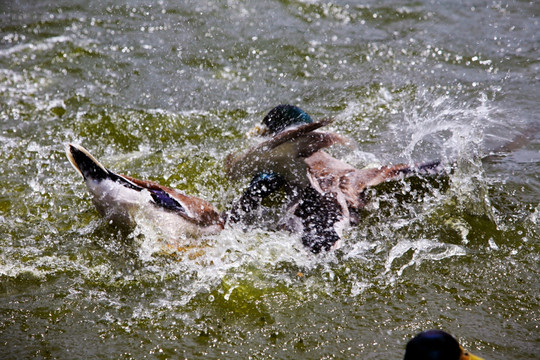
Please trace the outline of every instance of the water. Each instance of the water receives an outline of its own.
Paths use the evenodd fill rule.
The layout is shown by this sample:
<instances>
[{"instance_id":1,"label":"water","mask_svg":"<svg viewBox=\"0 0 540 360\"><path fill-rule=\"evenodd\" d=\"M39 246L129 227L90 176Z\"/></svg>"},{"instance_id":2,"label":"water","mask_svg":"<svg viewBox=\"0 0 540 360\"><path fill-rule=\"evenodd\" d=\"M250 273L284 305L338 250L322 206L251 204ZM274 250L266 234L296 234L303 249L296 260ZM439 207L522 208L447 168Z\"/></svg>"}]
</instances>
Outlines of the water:
<instances>
[{"instance_id":1,"label":"water","mask_svg":"<svg viewBox=\"0 0 540 360\"><path fill-rule=\"evenodd\" d=\"M0 358L323 358L400 359L407 340L422 329L442 328L456 335L465 346L486 359L539 359L540 139L533 129L540 124L539 80L540 6L537 2L472 1L467 3L378 1L365 3L304 1L195 1L175 2L103 1L5 2L0 3L0 297ZM249 146L243 134L278 103L296 103L316 118L335 116L331 129L354 138L357 148L336 148L333 153L357 166L438 159L458 164L445 178L426 180L413 179L377 187L358 227L349 230L340 250L318 256L307 253L296 236L268 229L270 219L248 229L230 228L221 234L203 239L205 251L190 250L172 257L160 253L158 229L142 226L127 234L100 220L78 175L72 170L62 150L66 142L81 143L111 169L169 185L210 201L224 211L248 181L233 183L226 179L223 166L227 154ZM483 161L479 160L520 135L527 136L512 152Z\"/></svg>"}]
</instances>

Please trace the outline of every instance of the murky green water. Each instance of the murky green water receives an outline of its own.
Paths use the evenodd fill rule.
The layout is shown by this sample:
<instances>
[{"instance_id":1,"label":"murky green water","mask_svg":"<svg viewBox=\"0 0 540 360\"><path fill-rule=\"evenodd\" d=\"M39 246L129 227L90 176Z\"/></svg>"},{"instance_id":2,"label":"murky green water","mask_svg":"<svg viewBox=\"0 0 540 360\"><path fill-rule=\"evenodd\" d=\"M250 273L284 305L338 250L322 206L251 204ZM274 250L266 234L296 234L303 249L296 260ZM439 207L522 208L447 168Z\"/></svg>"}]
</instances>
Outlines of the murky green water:
<instances>
[{"instance_id":1,"label":"murky green water","mask_svg":"<svg viewBox=\"0 0 540 360\"><path fill-rule=\"evenodd\" d=\"M442 328L456 335L469 350L488 359L539 359L540 349L540 137L530 129L540 125L540 3L532 1L410 2L386 1L352 2L297 1L58 1L52 2L16 1L0 3L0 358L104 358L317 358L400 359L407 340L422 329ZM357 149L334 149L335 154L356 165L439 159L458 164L448 178L388 184L372 192L373 201L359 226L347 232L343 248L318 257L304 251L297 236L267 230L265 221L246 232L234 227L205 240L210 245L200 258L184 254L174 259L157 253L155 229L140 228L126 235L99 218L78 175L70 168L62 149L66 142L81 143L112 169L138 177L155 180L209 200L223 211L246 184L226 180L223 167L226 155L249 145L243 134L278 103L296 103L315 117L335 116L334 130L356 140ZM531 137L511 153L482 162L480 158L523 133Z\"/></svg>"}]
</instances>

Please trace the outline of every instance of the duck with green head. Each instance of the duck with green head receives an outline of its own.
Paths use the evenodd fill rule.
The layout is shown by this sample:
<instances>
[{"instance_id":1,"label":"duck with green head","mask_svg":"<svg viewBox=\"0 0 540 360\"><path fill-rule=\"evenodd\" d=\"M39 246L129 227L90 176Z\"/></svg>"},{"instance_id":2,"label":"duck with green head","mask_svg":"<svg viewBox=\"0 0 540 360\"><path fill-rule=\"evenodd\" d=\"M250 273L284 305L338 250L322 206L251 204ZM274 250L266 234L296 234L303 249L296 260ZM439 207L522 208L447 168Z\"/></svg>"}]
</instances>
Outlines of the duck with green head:
<instances>
[{"instance_id":1,"label":"duck with green head","mask_svg":"<svg viewBox=\"0 0 540 360\"><path fill-rule=\"evenodd\" d=\"M481 358L476 356L465 350L453 336L441 330L429 330L421 332L407 343L404 360L484 360Z\"/></svg>"},{"instance_id":2,"label":"duck with green head","mask_svg":"<svg viewBox=\"0 0 540 360\"><path fill-rule=\"evenodd\" d=\"M386 181L393 180L409 175L435 173L439 170L439 162L410 165L403 164L363 169L357 169L322 150L335 144L346 144L350 142L347 138L332 132L319 131L320 128L331 123L331 118L315 121L304 111L297 106L284 104L275 107L264 117L262 129L258 129L259 134L270 136L266 140L242 153L228 158L227 172L231 178L237 179L243 176L254 176L248 188L249 195L245 194L236 204L231 211L232 221L239 219L243 213L247 213L255 209L262 199L283 186L287 189L290 204L285 217L288 227L302 232L302 242L315 253L335 247L341 237L343 229L350 223L357 223L357 212L366 205L365 190ZM266 190L253 198L254 188L263 188Z\"/></svg>"}]
</instances>

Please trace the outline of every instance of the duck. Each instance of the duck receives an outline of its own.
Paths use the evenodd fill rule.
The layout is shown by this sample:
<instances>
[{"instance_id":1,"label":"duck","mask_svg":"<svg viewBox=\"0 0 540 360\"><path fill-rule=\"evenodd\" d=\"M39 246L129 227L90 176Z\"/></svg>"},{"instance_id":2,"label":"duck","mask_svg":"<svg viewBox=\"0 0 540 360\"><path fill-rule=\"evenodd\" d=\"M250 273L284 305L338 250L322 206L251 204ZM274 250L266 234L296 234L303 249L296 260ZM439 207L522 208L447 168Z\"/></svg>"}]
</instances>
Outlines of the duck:
<instances>
[{"instance_id":1,"label":"duck","mask_svg":"<svg viewBox=\"0 0 540 360\"><path fill-rule=\"evenodd\" d=\"M253 176L249 186L250 194L244 194L231 210L234 220L257 208L261 200L277 188L285 187L290 202L283 218L283 228L302 233L302 243L315 253L339 247L344 229L359 222L359 211L367 205L366 190L385 182L415 175L438 174L442 169L439 161L411 164L401 164L359 169L328 154L323 150L335 144L346 145L353 143L347 137L331 132L318 130L334 122L331 117L315 121L303 110L296 105L282 104L271 109L263 119L262 124L253 131L262 141L243 152L229 155L226 162L226 172L231 179ZM253 197L252 189L264 188L260 195Z\"/></svg>"},{"instance_id":2,"label":"duck","mask_svg":"<svg viewBox=\"0 0 540 360\"><path fill-rule=\"evenodd\" d=\"M129 176L116 173L106 168L82 146L75 144L67 144L65 149L68 160L74 168L82 177L89 192L92 196L92 200L98 212L111 223L120 227L132 227L139 221L150 221L152 225L159 227L160 231L175 239L192 238L218 233L224 229L225 222L223 217L212 204L202 199L188 195L178 190L164 186L152 181L137 179Z\"/></svg>"},{"instance_id":3,"label":"duck","mask_svg":"<svg viewBox=\"0 0 540 360\"><path fill-rule=\"evenodd\" d=\"M304 160L320 150L335 144L348 144L351 139L331 132L322 132L316 130L333 122L333 118L326 118L314 122L311 117L298 107L290 105L280 105L270 111L263 120L263 126L257 126L250 131L251 135L257 135L262 141L244 152L237 154L232 153L227 156L225 166L227 174L232 180L237 180L248 174L274 173L279 175L289 182L301 185L307 185L308 181L304 174L308 169L308 165Z\"/></svg>"},{"instance_id":4,"label":"duck","mask_svg":"<svg viewBox=\"0 0 540 360\"><path fill-rule=\"evenodd\" d=\"M453 336L446 332L441 330L434 329L421 332L408 342L406 346L406 351L404 356L404 360L484 360L477 356L476 356L465 350Z\"/></svg>"}]
</instances>

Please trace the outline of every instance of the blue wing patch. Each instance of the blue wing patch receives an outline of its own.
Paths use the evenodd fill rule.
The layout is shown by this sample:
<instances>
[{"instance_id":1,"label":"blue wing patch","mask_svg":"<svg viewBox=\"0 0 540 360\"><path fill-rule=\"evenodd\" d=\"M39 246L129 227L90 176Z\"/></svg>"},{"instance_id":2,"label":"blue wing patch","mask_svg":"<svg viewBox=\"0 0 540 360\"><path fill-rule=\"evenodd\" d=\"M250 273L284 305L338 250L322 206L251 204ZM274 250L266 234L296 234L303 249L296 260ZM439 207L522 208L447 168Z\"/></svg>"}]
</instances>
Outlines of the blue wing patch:
<instances>
[{"instance_id":1,"label":"blue wing patch","mask_svg":"<svg viewBox=\"0 0 540 360\"><path fill-rule=\"evenodd\" d=\"M186 210L178 201L173 198L166 192L162 190L152 189L151 188L150 193L156 205L172 211L181 213L186 214Z\"/></svg>"}]
</instances>

